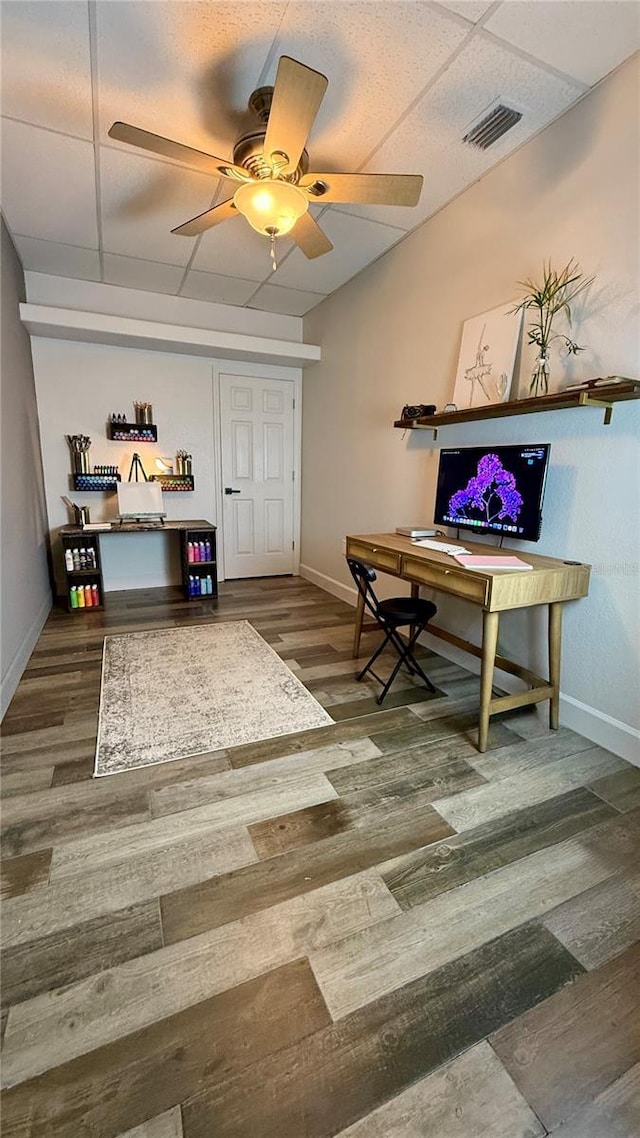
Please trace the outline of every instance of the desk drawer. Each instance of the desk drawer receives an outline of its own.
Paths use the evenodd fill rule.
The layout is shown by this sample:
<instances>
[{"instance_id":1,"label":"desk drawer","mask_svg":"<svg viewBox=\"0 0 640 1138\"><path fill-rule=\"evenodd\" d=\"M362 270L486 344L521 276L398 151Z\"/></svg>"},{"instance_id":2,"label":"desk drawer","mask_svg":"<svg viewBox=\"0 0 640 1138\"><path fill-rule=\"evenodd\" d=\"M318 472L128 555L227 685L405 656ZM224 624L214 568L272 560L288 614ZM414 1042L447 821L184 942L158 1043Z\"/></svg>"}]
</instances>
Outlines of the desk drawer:
<instances>
[{"instance_id":1,"label":"desk drawer","mask_svg":"<svg viewBox=\"0 0 640 1138\"><path fill-rule=\"evenodd\" d=\"M485 603L488 591L488 582L471 571L450 568L444 565L436 567L433 563L428 564L421 560L407 556L403 556L402 575L414 581L427 585L444 592L471 600L477 603Z\"/></svg>"},{"instance_id":2,"label":"desk drawer","mask_svg":"<svg viewBox=\"0 0 640 1138\"><path fill-rule=\"evenodd\" d=\"M392 551L349 539L347 539L347 555L362 560L376 568L398 575L400 570L401 555Z\"/></svg>"}]
</instances>

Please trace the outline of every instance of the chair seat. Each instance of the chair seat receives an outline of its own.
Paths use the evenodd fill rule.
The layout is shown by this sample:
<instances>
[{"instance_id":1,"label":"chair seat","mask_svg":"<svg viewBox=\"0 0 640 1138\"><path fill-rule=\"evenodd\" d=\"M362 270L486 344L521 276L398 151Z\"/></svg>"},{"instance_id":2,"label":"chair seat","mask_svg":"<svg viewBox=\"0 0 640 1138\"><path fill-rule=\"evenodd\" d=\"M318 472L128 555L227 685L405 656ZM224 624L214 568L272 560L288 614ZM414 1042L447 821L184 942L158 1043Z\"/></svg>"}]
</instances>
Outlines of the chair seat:
<instances>
[{"instance_id":1,"label":"chair seat","mask_svg":"<svg viewBox=\"0 0 640 1138\"><path fill-rule=\"evenodd\" d=\"M397 597L379 601L378 608L380 613L386 621L397 626L405 624L425 624L435 615L437 608L435 604L429 601L418 598L406 597Z\"/></svg>"}]
</instances>

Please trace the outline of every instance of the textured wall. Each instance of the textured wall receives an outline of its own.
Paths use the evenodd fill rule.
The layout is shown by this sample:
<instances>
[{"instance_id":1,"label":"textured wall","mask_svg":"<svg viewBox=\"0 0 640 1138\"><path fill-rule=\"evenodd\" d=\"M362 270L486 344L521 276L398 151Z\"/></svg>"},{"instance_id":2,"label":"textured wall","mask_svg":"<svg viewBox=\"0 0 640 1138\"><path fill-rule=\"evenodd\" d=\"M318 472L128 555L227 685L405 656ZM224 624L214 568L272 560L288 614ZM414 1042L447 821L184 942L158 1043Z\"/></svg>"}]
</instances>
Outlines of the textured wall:
<instances>
[{"instance_id":1,"label":"textured wall","mask_svg":"<svg viewBox=\"0 0 640 1138\"><path fill-rule=\"evenodd\" d=\"M48 576L45 536L47 530L33 370L28 336L19 320L18 305L24 298L24 281L21 266L3 221L1 228L2 294L1 379L1 584L0 655L2 674L0 698L0 715L4 714L50 607L51 599Z\"/></svg>"},{"instance_id":2,"label":"textured wall","mask_svg":"<svg viewBox=\"0 0 640 1138\"><path fill-rule=\"evenodd\" d=\"M574 700L628 725L640 726L638 562L640 402L620 404L609 427L602 427L602 414L592 408L444 428L436 445L425 431L403 435L390 427L405 402L435 402L440 408L451 399L463 320L517 297L516 281L539 272L542 260L551 257L558 267L573 255L596 280L584 304L575 308L574 337L590 349L578 357L553 363L554 386L595 375L620 374L639 378L638 59L634 58L564 116L305 318L305 339L322 345L323 361L304 373L302 564L330 582L348 583L341 547L344 533L385 531L399 524L432 521L438 446L550 440L552 448L540 552L590 562L594 567L590 597L566 608L562 690ZM525 644L532 665L541 666L546 644L541 612L530 610L502 618L502 649L522 654ZM449 605L441 598L441 615L448 626L478 636L478 614L470 607ZM520 391L525 394L532 357L526 347L520 364Z\"/></svg>"}]
</instances>

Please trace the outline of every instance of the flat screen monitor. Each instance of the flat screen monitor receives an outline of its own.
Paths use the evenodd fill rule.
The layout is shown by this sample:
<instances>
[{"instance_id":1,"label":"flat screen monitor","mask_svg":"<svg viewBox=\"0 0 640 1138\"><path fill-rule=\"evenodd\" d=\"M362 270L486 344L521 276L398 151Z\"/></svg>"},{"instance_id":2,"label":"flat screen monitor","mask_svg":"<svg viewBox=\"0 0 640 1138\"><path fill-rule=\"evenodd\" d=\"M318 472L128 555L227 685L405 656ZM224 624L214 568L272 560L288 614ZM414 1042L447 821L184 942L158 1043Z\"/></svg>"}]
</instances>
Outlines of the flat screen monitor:
<instances>
[{"instance_id":1,"label":"flat screen monitor","mask_svg":"<svg viewBox=\"0 0 640 1138\"><path fill-rule=\"evenodd\" d=\"M440 455L434 520L436 524L472 530L478 533L492 533L535 542L539 539L542 516L542 505L550 444L522 444L503 446L442 449Z\"/></svg>"}]
</instances>

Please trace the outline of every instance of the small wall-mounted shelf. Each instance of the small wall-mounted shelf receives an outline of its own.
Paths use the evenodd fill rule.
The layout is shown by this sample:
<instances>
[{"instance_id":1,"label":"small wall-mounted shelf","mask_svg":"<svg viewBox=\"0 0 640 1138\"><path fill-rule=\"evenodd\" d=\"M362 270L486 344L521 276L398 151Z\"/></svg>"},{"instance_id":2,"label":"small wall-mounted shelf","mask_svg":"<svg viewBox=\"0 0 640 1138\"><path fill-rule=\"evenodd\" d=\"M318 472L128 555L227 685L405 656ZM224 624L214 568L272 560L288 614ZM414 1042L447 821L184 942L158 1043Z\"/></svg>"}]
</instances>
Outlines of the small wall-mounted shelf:
<instances>
[{"instance_id":1,"label":"small wall-mounted shelf","mask_svg":"<svg viewBox=\"0 0 640 1138\"><path fill-rule=\"evenodd\" d=\"M113 422L107 423L107 437L114 441L137 442L157 442L158 433L156 424L148 424Z\"/></svg>"},{"instance_id":2,"label":"small wall-mounted shelf","mask_svg":"<svg viewBox=\"0 0 640 1138\"><path fill-rule=\"evenodd\" d=\"M194 475L170 474L155 474L150 476L150 481L159 483L163 492L189 492L194 490Z\"/></svg>"},{"instance_id":3,"label":"small wall-mounted shelf","mask_svg":"<svg viewBox=\"0 0 640 1138\"><path fill-rule=\"evenodd\" d=\"M94 473L75 473L72 475L73 481L73 489L77 491L114 491L117 485L121 480L120 474L105 475Z\"/></svg>"},{"instance_id":4,"label":"small wall-mounted shelf","mask_svg":"<svg viewBox=\"0 0 640 1138\"><path fill-rule=\"evenodd\" d=\"M418 419L394 421L394 427L406 430L417 429L431 430L435 440L440 426L557 410L588 406L604 408L604 423L608 424L612 418L612 403L640 398L640 381L625 379L618 383L603 384L597 387L567 391L502 403L427 416Z\"/></svg>"}]
</instances>

